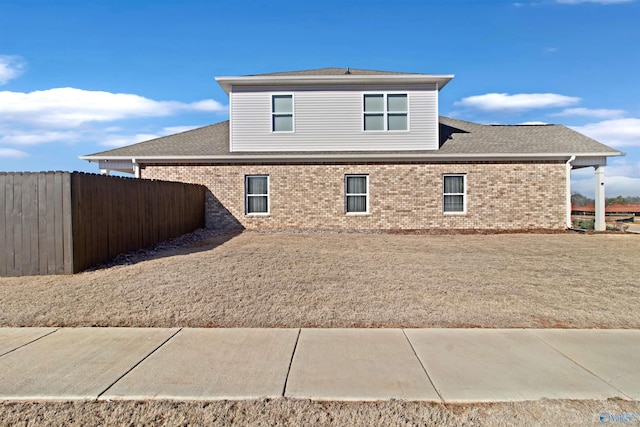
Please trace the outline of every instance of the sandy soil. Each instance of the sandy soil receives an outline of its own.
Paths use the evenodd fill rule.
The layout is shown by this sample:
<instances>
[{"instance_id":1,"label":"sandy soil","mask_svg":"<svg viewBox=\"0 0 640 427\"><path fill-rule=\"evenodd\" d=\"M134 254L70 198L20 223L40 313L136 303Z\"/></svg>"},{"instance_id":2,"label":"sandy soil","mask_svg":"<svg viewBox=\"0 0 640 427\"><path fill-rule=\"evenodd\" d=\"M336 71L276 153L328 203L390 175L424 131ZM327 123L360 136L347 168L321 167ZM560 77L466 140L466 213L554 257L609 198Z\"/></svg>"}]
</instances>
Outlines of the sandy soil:
<instances>
[{"instance_id":1,"label":"sandy soil","mask_svg":"<svg viewBox=\"0 0 640 427\"><path fill-rule=\"evenodd\" d=\"M271 233L245 232L238 235L218 236L185 247L157 252L154 259L68 276L37 276L0 279L0 326L78 326L303 327L513 327L640 328L640 284L638 266L640 234L577 234L415 235L326 233Z\"/></svg>"},{"instance_id":2,"label":"sandy soil","mask_svg":"<svg viewBox=\"0 0 640 427\"><path fill-rule=\"evenodd\" d=\"M562 401L546 400L534 402L499 403L467 405L444 405L432 403L395 401L379 402L322 402L281 398L272 400L196 402L145 401L141 402L112 402L8 403L0 404L0 421L3 425L20 426L52 426L75 425L89 426L122 425L138 426L149 425L184 426L188 425L215 426L245 425L280 426L429 426L545 426L555 425L572 426L601 425L600 416L604 416L610 425L637 425L640 421L640 410L638 403L617 400L603 401ZM626 415L631 422L616 422L609 415L622 419Z\"/></svg>"}]
</instances>

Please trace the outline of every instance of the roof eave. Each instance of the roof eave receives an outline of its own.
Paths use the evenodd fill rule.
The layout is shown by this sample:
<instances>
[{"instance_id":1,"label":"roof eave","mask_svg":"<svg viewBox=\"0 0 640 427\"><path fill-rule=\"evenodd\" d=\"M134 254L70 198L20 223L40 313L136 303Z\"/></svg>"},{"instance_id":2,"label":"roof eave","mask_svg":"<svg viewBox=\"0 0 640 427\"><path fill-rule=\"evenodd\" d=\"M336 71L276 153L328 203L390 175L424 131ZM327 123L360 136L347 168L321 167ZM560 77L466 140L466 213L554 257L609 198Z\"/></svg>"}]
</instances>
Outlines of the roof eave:
<instances>
[{"instance_id":1,"label":"roof eave","mask_svg":"<svg viewBox=\"0 0 640 427\"><path fill-rule=\"evenodd\" d=\"M150 162L159 163L191 163L226 162L230 163L276 161L280 162L293 161L299 162L332 161L338 162L347 161L372 161L376 162L391 161L452 161L495 160L499 161L512 160L566 160L573 156L604 157L619 156L625 154L618 152L613 153L592 152L588 153L492 153L438 154L395 153L389 154L376 153L338 154L315 154L310 153L292 154L226 155L180 156L80 156L79 158L90 162L124 160L130 160L140 164Z\"/></svg>"},{"instance_id":2,"label":"roof eave","mask_svg":"<svg viewBox=\"0 0 640 427\"><path fill-rule=\"evenodd\" d=\"M436 84L439 90L441 89L454 78L454 74L404 74L400 75L309 75L287 76L222 76L214 78L228 95L232 86L293 85L336 84Z\"/></svg>"}]
</instances>

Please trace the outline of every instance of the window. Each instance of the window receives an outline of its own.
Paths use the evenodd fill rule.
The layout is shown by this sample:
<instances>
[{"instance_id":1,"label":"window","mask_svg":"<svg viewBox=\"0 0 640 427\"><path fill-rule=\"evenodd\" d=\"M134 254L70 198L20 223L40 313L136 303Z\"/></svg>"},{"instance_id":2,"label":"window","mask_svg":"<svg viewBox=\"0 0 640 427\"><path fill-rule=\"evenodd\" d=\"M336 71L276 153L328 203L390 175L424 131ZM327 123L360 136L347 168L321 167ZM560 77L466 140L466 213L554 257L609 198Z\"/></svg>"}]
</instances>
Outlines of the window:
<instances>
[{"instance_id":1,"label":"window","mask_svg":"<svg viewBox=\"0 0 640 427\"><path fill-rule=\"evenodd\" d=\"M293 95L272 95L272 132L293 132Z\"/></svg>"},{"instance_id":2,"label":"window","mask_svg":"<svg viewBox=\"0 0 640 427\"><path fill-rule=\"evenodd\" d=\"M352 213L368 213L368 175L345 175L345 211L347 214Z\"/></svg>"},{"instance_id":3,"label":"window","mask_svg":"<svg viewBox=\"0 0 640 427\"><path fill-rule=\"evenodd\" d=\"M267 175L250 175L245 177L245 196L246 214L269 214L269 180Z\"/></svg>"},{"instance_id":4,"label":"window","mask_svg":"<svg viewBox=\"0 0 640 427\"><path fill-rule=\"evenodd\" d=\"M443 209L444 213L466 213L466 208L465 198L466 188L465 175L460 174L456 175L443 175Z\"/></svg>"},{"instance_id":5,"label":"window","mask_svg":"<svg viewBox=\"0 0 640 427\"><path fill-rule=\"evenodd\" d=\"M364 131L404 131L408 130L408 101L407 94L365 94L363 106L364 112Z\"/></svg>"}]
</instances>

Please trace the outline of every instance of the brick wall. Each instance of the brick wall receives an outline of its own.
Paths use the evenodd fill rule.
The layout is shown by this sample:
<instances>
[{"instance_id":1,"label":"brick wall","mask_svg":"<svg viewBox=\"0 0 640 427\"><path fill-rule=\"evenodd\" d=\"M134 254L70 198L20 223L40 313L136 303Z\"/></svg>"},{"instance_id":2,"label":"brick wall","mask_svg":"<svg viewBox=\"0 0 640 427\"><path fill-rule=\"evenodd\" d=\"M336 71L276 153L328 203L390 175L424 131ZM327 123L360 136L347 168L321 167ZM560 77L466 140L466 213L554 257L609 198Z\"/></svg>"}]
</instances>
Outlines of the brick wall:
<instances>
[{"instance_id":1,"label":"brick wall","mask_svg":"<svg viewBox=\"0 0 640 427\"><path fill-rule=\"evenodd\" d=\"M430 229L434 228L457 229L561 229L566 227L565 166L563 162L534 163L499 163L478 162L472 163L424 164L417 163L387 164L372 163L346 164L215 165L195 166L190 165L148 166L142 170L142 177L147 178L203 184L208 188L206 222L208 228L312 228L335 229ZM244 177L249 174L265 174L270 176L270 214L266 216L245 216ZM344 174L369 174L369 215L345 215L344 198ZM444 214L442 204L442 176L449 173L467 174L467 214Z\"/></svg>"}]
</instances>

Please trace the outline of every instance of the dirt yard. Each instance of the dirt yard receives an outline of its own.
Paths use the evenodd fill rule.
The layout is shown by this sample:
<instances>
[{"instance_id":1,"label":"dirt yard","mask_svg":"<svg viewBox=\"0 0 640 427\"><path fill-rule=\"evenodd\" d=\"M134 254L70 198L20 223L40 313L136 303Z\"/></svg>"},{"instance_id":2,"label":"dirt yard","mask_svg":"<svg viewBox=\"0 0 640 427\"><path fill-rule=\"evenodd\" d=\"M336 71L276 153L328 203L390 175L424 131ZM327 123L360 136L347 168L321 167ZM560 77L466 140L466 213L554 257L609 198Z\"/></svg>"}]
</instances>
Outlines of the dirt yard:
<instances>
[{"instance_id":1,"label":"dirt yard","mask_svg":"<svg viewBox=\"0 0 640 427\"><path fill-rule=\"evenodd\" d=\"M638 268L640 234L576 234L412 235L324 233L270 233L246 232L233 236L219 236L184 247L159 253L153 258L131 265L116 266L71 276L38 276L0 279L0 326L53 326L248 327L493 327L640 328L640 276Z\"/></svg>"}]
</instances>

